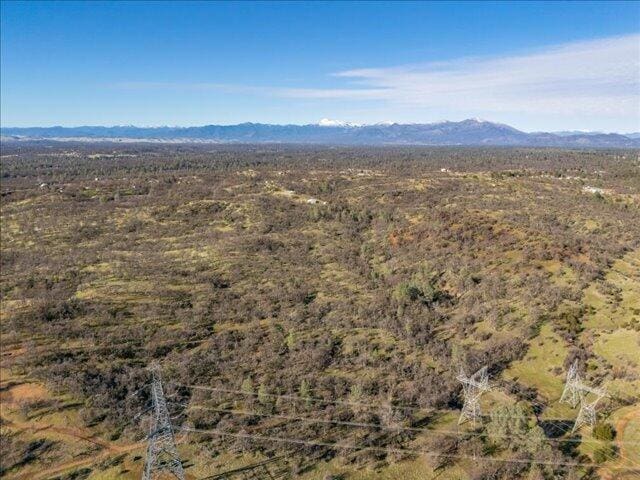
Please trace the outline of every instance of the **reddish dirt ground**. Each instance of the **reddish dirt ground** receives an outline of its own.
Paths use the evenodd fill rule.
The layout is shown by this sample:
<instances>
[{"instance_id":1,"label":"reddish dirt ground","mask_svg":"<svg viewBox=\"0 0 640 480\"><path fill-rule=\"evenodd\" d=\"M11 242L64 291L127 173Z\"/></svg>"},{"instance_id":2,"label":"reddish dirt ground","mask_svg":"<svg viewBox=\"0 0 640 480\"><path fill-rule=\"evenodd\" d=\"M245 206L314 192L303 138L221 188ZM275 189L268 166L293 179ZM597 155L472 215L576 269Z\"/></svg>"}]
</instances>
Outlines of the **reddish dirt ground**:
<instances>
[{"instance_id":1,"label":"reddish dirt ground","mask_svg":"<svg viewBox=\"0 0 640 480\"><path fill-rule=\"evenodd\" d=\"M620 460L617 462L621 468L610 467L602 469L600 473L601 477L605 480L623 480L640 479L640 458L634 458L635 452L630 452L627 444L623 442L616 442L619 449L619 454ZM625 438L625 429L633 419L640 420L640 408L636 408L619 419L615 424L616 436L618 440ZM630 466L635 467L632 471L627 470Z\"/></svg>"},{"instance_id":2,"label":"reddish dirt ground","mask_svg":"<svg viewBox=\"0 0 640 480\"><path fill-rule=\"evenodd\" d=\"M71 469L87 466L103 461L113 456L141 449L145 446L145 442L125 444L117 444L94 436L90 430L79 428L65 427L37 422L19 422L3 419L3 422L7 427L34 432L51 431L69 438L72 441L82 441L94 444L103 450L97 454L93 456L61 463L41 471L34 475L33 473L19 475L14 478L22 480L22 479L43 480L51 477Z\"/></svg>"}]
</instances>

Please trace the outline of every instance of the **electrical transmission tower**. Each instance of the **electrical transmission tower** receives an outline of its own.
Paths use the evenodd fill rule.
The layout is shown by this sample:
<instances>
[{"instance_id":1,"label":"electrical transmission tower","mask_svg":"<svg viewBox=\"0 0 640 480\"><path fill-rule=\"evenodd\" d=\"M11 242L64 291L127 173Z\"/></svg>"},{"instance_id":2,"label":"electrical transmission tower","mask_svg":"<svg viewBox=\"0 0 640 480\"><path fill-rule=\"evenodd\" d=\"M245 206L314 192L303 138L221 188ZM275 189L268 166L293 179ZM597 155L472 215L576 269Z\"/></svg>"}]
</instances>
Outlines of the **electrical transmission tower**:
<instances>
[{"instance_id":1,"label":"electrical transmission tower","mask_svg":"<svg viewBox=\"0 0 640 480\"><path fill-rule=\"evenodd\" d=\"M576 359L568 370L564 389L560 401L562 403L569 403L574 409L580 401L580 391L579 387L581 382L578 370L578 362Z\"/></svg>"},{"instance_id":2,"label":"electrical transmission tower","mask_svg":"<svg viewBox=\"0 0 640 480\"><path fill-rule=\"evenodd\" d=\"M152 377L151 391L153 406L153 420L148 439L147 455L142 480L150 480L163 472L171 473L176 479L185 480L183 467L176 448L174 435L161 381L159 366L155 365L151 367Z\"/></svg>"},{"instance_id":3,"label":"electrical transmission tower","mask_svg":"<svg viewBox=\"0 0 640 480\"><path fill-rule=\"evenodd\" d=\"M591 388L583 384L578 384L580 400L580 409L572 430L572 434L581 427L586 424L593 426L595 425L597 417L596 412L596 405L602 398L606 396L606 392L602 389ZM589 394L593 395L590 401L586 399Z\"/></svg>"},{"instance_id":4,"label":"electrical transmission tower","mask_svg":"<svg viewBox=\"0 0 640 480\"><path fill-rule=\"evenodd\" d=\"M462 368L457 378L463 385L464 403L459 419L458 424L461 424L468 420L475 422L481 417L480 400L481 395L490 389L488 382L488 376L487 367L483 367L471 376L467 376Z\"/></svg>"}]
</instances>

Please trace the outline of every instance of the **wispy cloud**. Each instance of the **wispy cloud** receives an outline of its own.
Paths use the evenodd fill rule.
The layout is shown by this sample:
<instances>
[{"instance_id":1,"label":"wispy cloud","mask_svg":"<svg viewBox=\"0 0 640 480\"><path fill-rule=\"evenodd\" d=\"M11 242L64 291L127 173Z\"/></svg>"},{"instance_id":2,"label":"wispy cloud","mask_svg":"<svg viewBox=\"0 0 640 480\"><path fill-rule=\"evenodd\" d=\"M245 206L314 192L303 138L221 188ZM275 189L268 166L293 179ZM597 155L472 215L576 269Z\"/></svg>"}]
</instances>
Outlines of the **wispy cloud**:
<instances>
[{"instance_id":1,"label":"wispy cloud","mask_svg":"<svg viewBox=\"0 0 640 480\"><path fill-rule=\"evenodd\" d=\"M470 58L451 61L390 68L369 68L339 72L333 75L351 82L357 88L323 89L281 89L277 94L298 98L327 98L380 100L405 105L491 112L504 112L578 114L640 115L640 34L619 37L561 45L528 54L496 58Z\"/></svg>"},{"instance_id":2,"label":"wispy cloud","mask_svg":"<svg viewBox=\"0 0 640 480\"><path fill-rule=\"evenodd\" d=\"M213 91L292 99L340 100L346 103L366 101L394 107L397 112L405 108L433 109L438 111L464 114L468 111L488 116L501 113L530 115L605 116L632 119L635 124L640 115L640 34L563 44L524 54L498 57L464 58L449 61L381 68L365 68L328 74L344 84L337 88L294 88L278 86L257 86L209 83L125 82L113 85L117 88L130 90L167 89L201 91Z\"/></svg>"}]
</instances>

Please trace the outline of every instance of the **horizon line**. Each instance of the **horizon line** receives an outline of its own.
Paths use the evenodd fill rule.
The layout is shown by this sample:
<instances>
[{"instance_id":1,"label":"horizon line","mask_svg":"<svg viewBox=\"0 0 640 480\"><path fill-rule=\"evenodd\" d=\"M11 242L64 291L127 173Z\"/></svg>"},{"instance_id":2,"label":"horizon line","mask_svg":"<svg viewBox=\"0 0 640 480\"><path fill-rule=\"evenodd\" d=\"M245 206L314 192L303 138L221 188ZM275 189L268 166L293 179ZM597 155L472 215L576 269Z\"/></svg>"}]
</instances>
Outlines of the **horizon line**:
<instances>
[{"instance_id":1,"label":"horizon line","mask_svg":"<svg viewBox=\"0 0 640 480\"><path fill-rule=\"evenodd\" d=\"M315 126L325 128L358 128L376 126L388 126L397 125L401 126L434 125L448 123L461 123L473 121L477 123L485 123L505 126L527 134L540 133L557 133L588 134L612 134L627 135L640 133L640 129L626 132L567 128L560 130L547 131L543 130L522 130L505 123L471 117L460 120L443 120L424 122L407 122L385 121L370 123L361 123L333 120L324 118L314 123L275 123L247 121L225 124L210 123L185 125L143 125L129 124L93 125L89 124L71 125L57 125L1 126L0 130L27 129L44 129L61 128L65 129L90 128L123 128L127 127L141 129L181 129L200 128L209 126L226 127L231 127L245 125L294 126L300 127L309 126Z\"/></svg>"}]
</instances>

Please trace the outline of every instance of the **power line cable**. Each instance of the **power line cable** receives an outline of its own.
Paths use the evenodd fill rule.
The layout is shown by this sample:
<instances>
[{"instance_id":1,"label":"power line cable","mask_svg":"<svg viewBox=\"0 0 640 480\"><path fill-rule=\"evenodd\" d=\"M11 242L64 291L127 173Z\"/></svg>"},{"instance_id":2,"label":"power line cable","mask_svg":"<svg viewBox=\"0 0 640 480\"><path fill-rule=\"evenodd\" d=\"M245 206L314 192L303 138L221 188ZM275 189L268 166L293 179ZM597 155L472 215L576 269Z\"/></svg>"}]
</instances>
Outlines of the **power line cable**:
<instances>
[{"instance_id":1,"label":"power line cable","mask_svg":"<svg viewBox=\"0 0 640 480\"><path fill-rule=\"evenodd\" d=\"M237 415L265 417L314 423L332 424L349 427L372 428L390 431L406 431L424 433L476 436L482 437L486 436L504 438L521 438L517 435L499 434L493 434L459 430L448 430L436 428L415 427L401 426L389 426L373 423L346 421L305 417L292 415L272 414L268 413L233 409L227 409L205 406L189 404L179 404L186 409L193 408ZM552 441L574 443L599 443L608 444L613 443L612 441L593 439L586 440L574 438L546 438L547 440ZM640 442L617 442L629 445L640 445Z\"/></svg>"},{"instance_id":2,"label":"power line cable","mask_svg":"<svg viewBox=\"0 0 640 480\"><path fill-rule=\"evenodd\" d=\"M385 447L363 446L311 440L304 440L285 437L264 436L251 434L226 432L218 430L208 429L200 429L189 427L181 427L180 430L190 433L225 436L235 438L248 439L273 442L290 443L300 445L324 447L340 450L339 449L366 451L373 451L391 453L401 453L418 454L436 457L466 459L506 463L535 464L554 466L583 467L601 467L602 464L578 462L559 462L531 459L509 459L490 457L482 457L460 454L453 454L439 453L427 450L392 447ZM623 469L628 467L617 467Z\"/></svg>"},{"instance_id":3,"label":"power line cable","mask_svg":"<svg viewBox=\"0 0 640 480\"><path fill-rule=\"evenodd\" d=\"M238 394L246 396L264 396L269 398L290 400L294 401L322 403L334 405L341 405L353 407L366 407L374 409L387 409L389 408L399 410L405 409L432 414L435 413L451 413L454 411L448 410L423 408L406 405L394 405L393 403L385 404L375 404L362 402L335 400L329 400L317 397L304 397L290 394L282 395L266 393L261 393L217 387L187 384L176 382L166 382L174 385L190 389L211 391L221 393ZM497 418L503 417L506 418L522 418L518 416L508 415L493 415ZM559 421L567 419L561 418L548 418L544 420L555 420ZM535 415L534 418L539 419Z\"/></svg>"}]
</instances>

